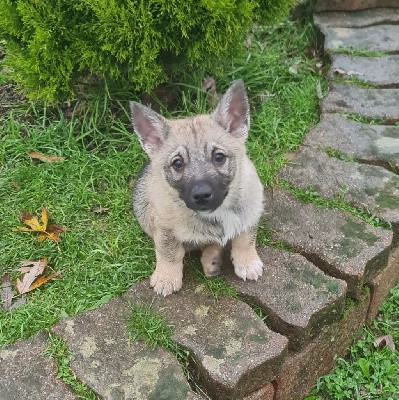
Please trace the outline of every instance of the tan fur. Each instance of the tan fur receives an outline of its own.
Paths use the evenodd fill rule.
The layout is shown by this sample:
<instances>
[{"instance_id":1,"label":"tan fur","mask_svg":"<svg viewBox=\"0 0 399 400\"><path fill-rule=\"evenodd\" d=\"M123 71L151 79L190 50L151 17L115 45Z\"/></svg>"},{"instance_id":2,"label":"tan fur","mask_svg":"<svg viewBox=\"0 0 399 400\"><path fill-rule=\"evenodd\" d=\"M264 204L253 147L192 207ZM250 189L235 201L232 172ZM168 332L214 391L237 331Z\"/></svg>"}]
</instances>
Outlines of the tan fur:
<instances>
[{"instance_id":1,"label":"tan fur","mask_svg":"<svg viewBox=\"0 0 399 400\"><path fill-rule=\"evenodd\" d=\"M255 246L256 230L263 208L263 187L252 163L246 155L245 140L249 125L249 115L237 115L237 110L243 109L242 114L247 110L245 91L239 82L232 86L221 101L213 114L177 120L166 120L135 102L132 106L132 115L134 127L140 138L143 147L149 155L151 162L136 182L134 193L134 208L138 221L146 233L153 238L156 250L157 264L150 283L156 292L165 296L179 290L182 285L184 251L197 247L202 249L201 261L206 276L213 276L219 273L222 260L223 247L231 240L232 246L232 258L236 274L243 279L257 280L262 274L263 264L256 252ZM184 154L189 150L190 170L189 179L201 180L203 176L218 178L221 173L227 175L230 180L227 194L217 209L204 211L189 208L176 188L171 185L170 180L179 179L179 173L168 167L175 154ZM219 148L229 156L225 164L214 168L212 163L204 167L208 159L204 149ZM165 176L166 170L170 175L169 181Z\"/></svg>"}]
</instances>

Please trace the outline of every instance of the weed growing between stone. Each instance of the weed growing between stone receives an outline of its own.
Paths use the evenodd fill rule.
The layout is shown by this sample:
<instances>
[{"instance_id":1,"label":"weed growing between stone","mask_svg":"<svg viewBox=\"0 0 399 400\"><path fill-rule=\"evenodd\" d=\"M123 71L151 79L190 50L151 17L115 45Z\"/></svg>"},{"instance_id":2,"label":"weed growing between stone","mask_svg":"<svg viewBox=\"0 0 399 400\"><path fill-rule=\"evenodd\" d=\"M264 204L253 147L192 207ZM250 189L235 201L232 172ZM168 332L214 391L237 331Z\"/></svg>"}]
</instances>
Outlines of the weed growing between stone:
<instances>
[{"instance_id":1,"label":"weed growing between stone","mask_svg":"<svg viewBox=\"0 0 399 400\"><path fill-rule=\"evenodd\" d=\"M49 346L45 353L47 355L51 356L55 363L57 371L57 377L67 384L80 399L87 400L97 400L98 397L92 390L77 379L69 364L71 355L66 344L58 335L49 332Z\"/></svg>"},{"instance_id":2,"label":"weed growing between stone","mask_svg":"<svg viewBox=\"0 0 399 400\"><path fill-rule=\"evenodd\" d=\"M349 204L340 196L327 199L320 196L312 187L305 190L295 187L283 180L279 180L278 185L283 188L289 190L297 199L307 203L311 203L326 208L337 209L348 212L368 224L375 227L385 229L392 229L390 222L385 221L364 209L354 207Z\"/></svg>"},{"instance_id":3,"label":"weed growing between stone","mask_svg":"<svg viewBox=\"0 0 399 400\"><path fill-rule=\"evenodd\" d=\"M182 368L187 380L194 391L200 393L207 398L206 394L200 388L195 381L193 375L190 371L190 363L194 362L191 358L189 351L184 349L173 340L173 326L167 323L161 314L154 311L150 305L137 305L135 304L131 306L131 315L127 322L127 329L131 337L131 341L140 341L153 348L159 346L170 352L176 357Z\"/></svg>"},{"instance_id":4,"label":"weed growing between stone","mask_svg":"<svg viewBox=\"0 0 399 400\"><path fill-rule=\"evenodd\" d=\"M337 49L334 49L334 53L337 54L343 54L352 56L365 57L371 57L369 58L377 57L381 57L389 54L388 52L365 49L357 49L350 47L345 47L343 46Z\"/></svg>"}]
</instances>

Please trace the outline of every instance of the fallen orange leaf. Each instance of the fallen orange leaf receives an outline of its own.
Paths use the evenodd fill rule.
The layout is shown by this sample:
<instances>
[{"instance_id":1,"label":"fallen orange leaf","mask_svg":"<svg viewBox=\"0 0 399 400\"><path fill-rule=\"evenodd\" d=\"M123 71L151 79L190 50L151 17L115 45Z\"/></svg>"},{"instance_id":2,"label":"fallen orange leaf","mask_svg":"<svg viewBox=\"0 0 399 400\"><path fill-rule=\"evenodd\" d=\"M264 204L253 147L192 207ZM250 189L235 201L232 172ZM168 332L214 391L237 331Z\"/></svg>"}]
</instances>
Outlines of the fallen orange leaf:
<instances>
[{"instance_id":1,"label":"fallen orange leaf","mask_svg":"<svg viewBox=\"0 0 399 400\"><path fill-rule=\"evenodd\" d=\"M62 271L58 271L48 276L45 276L43 275L39 277L30 285L29 290L30 291L31 291L41 286L45 283L62 273Z\"/></svg>"},{"instance_id":2,"label":"fallen orange leaf","mask_svg":"<svg viewBox=\"0 0 399 400\"><path fill-rule=\"evenodd\" d=\"M41 215L41 222L39 222L38 217L32 216L28 213L24 211L20 211L21 215L22 222L30 228L24 227L17 227L12 229L24 232L39 232L40 234L37 241L41 242L47 238L52 241L59 242L60 240L59 233L65 231L64 227L57 225L48 225L48 219L47 210L42 206Z\"/></svg>"},{"instance_id":3,"label":"fallen orange leaf","mask_svg":"<svg viewBox=\"0 0 399 400\"><path fill-rule=\"evenodd\" d=\"M32 159L37 159L44 162L61 162L65 160L65 157L56 156L52 156L46 155L42 153L34 152L28 152L28 156Z\"/></svg>"}]
</instances>

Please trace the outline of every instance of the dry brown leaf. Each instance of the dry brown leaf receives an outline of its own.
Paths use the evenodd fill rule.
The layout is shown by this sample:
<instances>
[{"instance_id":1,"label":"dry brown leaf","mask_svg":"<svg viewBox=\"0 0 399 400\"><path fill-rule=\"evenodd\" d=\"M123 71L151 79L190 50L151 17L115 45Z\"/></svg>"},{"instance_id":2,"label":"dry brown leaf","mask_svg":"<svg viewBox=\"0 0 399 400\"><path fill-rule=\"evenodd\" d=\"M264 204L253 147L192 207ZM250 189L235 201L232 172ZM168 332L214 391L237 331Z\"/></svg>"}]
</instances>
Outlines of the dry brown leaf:
<instances>
[{"instance_id":1,"label":"dry brown leaf","mask_svg":"<svg viewBox=\"0 0 399 400\"><path fill-rule=\"evenodd\" d=\"M32 159L37 159L44 162L61 162L65 160L65 157L55 156L51 156L36 152L28 152L28 156Z\"/></svg>"},{"instance_id":2,"label":"dry brown leaf","mask_svg":"<svg viewBox=\"0 0 399 400\"><path fill-rule=\"evenodd\" d=\"M39 232L38 241L41 242L47 238L48 239L56 242L60 241L59 233L64 232L65 228L61 226L57 225L48 225L48 219L47 210L42 206L41 217L41 222L39 222L38 217L32 216L28 213L24 211L20 211L21 215L22 222L30 228L24 227L17 227L12 229L24 232Z\"/></svg>"},{"instance_id":3,"label":"dry brown leaf","mask_svg":"<svg viewBox=\"0 0 399 400\"><path fill-rule=\"evenodd\" d=\"M49 269L46 258L42 258L41 260L35 261L21 261L21 267L17 270L23 274L22 279L17 279L16 283L16 287L19 293L22 294L27 293L41 286L45 283L57 276L61 274L62 271L55 272L49 275L44 275L44 272Z\"/></svg>"},{"instance_id":4,"label":"dry brown leaf","mask_svg":"<svg viewBox=\"0 0 399 400\"><path fill-rule=\"evenodd\" d=\"M10 309L12 302L13 294L12 289L12 285L11 280L8 274L6 274L1 277L0 295L1 305L1 306L6 312Z\"/></svg>"},{"instance_id":5,"label":"dry brown leaf","mask_svg":"<svg viewBox=\"0 0 399 400\"><path fill-rule=\"evenodd\" d=\"M373 343L375 347L381 347L385 346L389 348L392 352L395 352L395 344L392 335L384 335L375 339Z\"/></svg>"},{"instance_id":6,"label":"dry brown leaf","mask_svg":"<svg viewBox=\"0 0 399 400\"><path fill-rule=\"evenodd\" d=\"M22 294L29 292L31 290L30 287L35 280L41 275L43 274L44 270L47 265L47 258L42 258L41 260L35 261L25 261L21 262L21 266L20 273L22 269L22 275L21 279L17 279L16 283L16 287L19 293ZM25 269L29 267L29 270Z\"/></svg>"}]
</instances>

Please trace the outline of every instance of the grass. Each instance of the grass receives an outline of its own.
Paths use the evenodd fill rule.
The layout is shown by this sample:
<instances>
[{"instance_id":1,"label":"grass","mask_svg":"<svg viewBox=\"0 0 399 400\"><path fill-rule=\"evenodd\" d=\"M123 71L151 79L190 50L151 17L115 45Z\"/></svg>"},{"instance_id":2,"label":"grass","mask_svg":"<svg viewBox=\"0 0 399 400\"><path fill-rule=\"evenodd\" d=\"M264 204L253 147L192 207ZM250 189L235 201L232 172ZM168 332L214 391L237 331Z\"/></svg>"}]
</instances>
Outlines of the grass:
<instances>
[{"instance_id":1,"label":"grass","mask_svg":"<svg viewBox=\"0 0 399 400\"><path fill-rule=\"evenodd\" d=\"M343 46L336 49L331 50L332 53L338 54L342 54L351 56L375 58L376 57L382 57L390 54L387 52L380 51L374 50L370 50L365 48L363 49Z\"/></svg>"},{"instance_id":2,"label":"grass","mask_svg":"<svg viewBox=\"0 0 399 400\"><path fill-rule=\"evenodd\" d=\"M399 377L399 356L398 351L392 351L387 347L376 347L373 342L377 338L384 335L391 335L396 345L399 340L399 285L392 291L380 310L380 314L369 328L365 328L361 339L351 346L348 357L338 359L335 367L332 373L320 377L314 391L304 400L344 400L348 399L359 400L371 399L376 400L395 400L399 398L399 388L397 384Z\"/></svg>"},{"instance_id":3,"label":"grass","mask_svg":"<svg viewBox=\"0 0 399 400\"><path fill-rule=\"evenodd\" d=\"M0 117L3 128L0 144L0 218L2 222L0 265L0 274L9 273L14 280L18 277L17 269L21 260L35 260L47 256L48 264L56 271L63 270L62 275L27 295L25 303L11 312L0 311L0 346L12 343L52 325L61 318L100 306L114 296L123 292L134 283L150 275L155 261L152 243L141 230L131 214L130 181L138 172L146 157L128 126L126 110L114 98L111 104L105 95L94 100L77 103L73 109L48 108L27 102ZM252 107L252 126L248 143L250 156L255 162L265 183L269 183L283 162L286 153L300 144L304 133L318 120L316 86L323 78L315 65L319 60L307 58L305 54L312 42L313 34L311 24L302 25L289 21L272 28L256 28L253 33L252 45L241 58L232 63L225 76L218 81L219 91L223 91L233 79L244 78ZM46 241L39 245L31 234L11 231L13 227L21 225L19 215L20 209L39 216L41 206L46 206L51 223L62 225L67 228L59 244ZM207 111L209 107L205 93L199 89L197 82L180 86L183 90L178 112L163 112L167 116L177 117ZM31 151L66 157L64 162L46 163L32 161L26 154ZM298 66L295 76L288 70L295 62ZM100 208L106 211L96 212Z\"/></svg>"}]
</instances>

